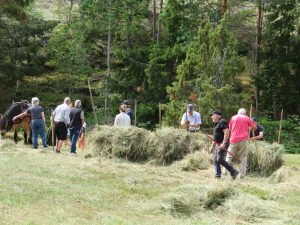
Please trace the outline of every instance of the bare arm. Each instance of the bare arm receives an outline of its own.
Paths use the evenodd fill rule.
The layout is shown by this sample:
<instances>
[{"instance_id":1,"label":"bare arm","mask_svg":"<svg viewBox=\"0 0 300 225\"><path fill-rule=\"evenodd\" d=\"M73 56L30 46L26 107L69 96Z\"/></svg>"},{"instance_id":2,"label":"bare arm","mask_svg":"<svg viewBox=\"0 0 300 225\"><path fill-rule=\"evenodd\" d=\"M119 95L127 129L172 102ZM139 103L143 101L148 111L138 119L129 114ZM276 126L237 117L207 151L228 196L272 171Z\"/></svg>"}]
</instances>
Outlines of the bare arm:
<instances>
[{"instance_id":1,"label":"bare arm","mask_svg":"<svg viewBox=\"0 0 300 225\"><path fill-rule=\"evenodd\" d=\"M14 117L13 118L12 120L14 121L25 116L29 116L28 112L26 111Z\"/></svg>"},{"instance_id":2,"label":"bare arm","mask_svg":"<svg viewBox=\"0 0 300 225\"><path fill-rule=\"evenodd\" d=\"M228 141L229 137L229 129L227 128L223 130L224 134L224 136L222 144L220 146L221 148L225 148L226 145Z\"/></svg>"}]
</instances>

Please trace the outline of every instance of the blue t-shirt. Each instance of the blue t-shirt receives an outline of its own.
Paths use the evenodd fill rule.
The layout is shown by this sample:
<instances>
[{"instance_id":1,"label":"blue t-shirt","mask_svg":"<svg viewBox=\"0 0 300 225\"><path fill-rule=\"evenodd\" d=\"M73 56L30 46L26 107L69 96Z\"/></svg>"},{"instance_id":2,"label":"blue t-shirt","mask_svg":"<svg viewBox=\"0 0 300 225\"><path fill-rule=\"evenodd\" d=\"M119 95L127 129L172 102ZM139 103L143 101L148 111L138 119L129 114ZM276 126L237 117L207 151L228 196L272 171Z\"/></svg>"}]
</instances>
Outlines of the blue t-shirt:
<instances>
[{"instance_id":1,"label":"blue t-shirt","mask_svg":"<svg viewBox=\"0 0 300 225\"><path fill-rule=\"evenodd\" d=\"M32 106L28 108L27 113L29 113L31 117L32 120L38 119L42 119L42 117L43 107L39 106Z\"/></svg>"}]
</instances>

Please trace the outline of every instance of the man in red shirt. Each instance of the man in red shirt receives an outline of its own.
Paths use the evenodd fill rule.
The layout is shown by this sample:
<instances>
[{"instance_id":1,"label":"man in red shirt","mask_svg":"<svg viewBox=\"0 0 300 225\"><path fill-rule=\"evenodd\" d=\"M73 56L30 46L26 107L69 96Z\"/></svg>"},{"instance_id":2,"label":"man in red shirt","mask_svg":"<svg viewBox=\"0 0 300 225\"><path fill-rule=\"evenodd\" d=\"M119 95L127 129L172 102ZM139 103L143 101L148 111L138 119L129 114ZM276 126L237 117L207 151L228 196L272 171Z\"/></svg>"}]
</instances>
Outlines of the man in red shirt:
<instances>
[{"instance_id":1,"label":"man in red shirt","mask_svg":"<svg viewBox=\"0 0 300 225\"><path fill-rule=\"evenodd\" d=\"M229 129L231 134L230 139L230 145L228 151L240 158L240 178L244 178L246 174L247 166L248 144L248 140L249 126L252 130L256 130L256 126L254 122L247 116L246 115L246 109L243 108L239 109L238 114L232 117L229 123ZM226 161L230 163L231 163L233 157L231 154L227 154Z\"/></svg>"}]
</instances>

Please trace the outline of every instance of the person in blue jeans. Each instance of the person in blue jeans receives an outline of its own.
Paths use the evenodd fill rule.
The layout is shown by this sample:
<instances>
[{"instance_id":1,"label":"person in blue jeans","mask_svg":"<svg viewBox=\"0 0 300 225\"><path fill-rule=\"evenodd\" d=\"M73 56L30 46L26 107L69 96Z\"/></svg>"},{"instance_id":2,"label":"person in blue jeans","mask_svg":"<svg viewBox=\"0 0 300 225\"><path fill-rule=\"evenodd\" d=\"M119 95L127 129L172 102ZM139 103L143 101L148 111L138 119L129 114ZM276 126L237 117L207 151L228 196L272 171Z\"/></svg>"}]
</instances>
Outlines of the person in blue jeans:
<instances>
[{"instance_id":1,"label":"person in blue jeans","mask_svg":"<svg viewBox=\"0 0 300 225\"><path fill-rule=\"evenodd\" d=\"M79 137L79 135L84 123L84 113L81 108L81 102L80 100L76 100L74 106L76 107L71 108L70 113L70 123L69 125L70 133L71 147L70 154L75 155L76 153L76 144Z\"/></svg>"},{"instance_id":2,"label":"person in blue jeans","mask_svg":"<svg viewBox=\"0 0 300 225\"><path fill-rule=\"evenodd\" d=\"M214 151L214 155L215 177L217 178L221 178L221 165L227 169L230 173L233 179L237 179L236 178L239 173L239 171L235 170L225 159L226 155L226 151L225 151L229 146L229 130L227 121L226 121L222 118L222 114L220 111L216 110L211 113L210 113L212 120L215 124L214 129L214 135L213 137L214 141L211 146L210 148L210 152Z\"/></svg>"},{"instance_id":3,"label":"person in blue jeans","mask_svg":"<svg viewBox=\"0 0 300 225\"><path fill-rule=\"evenodd\" d=\"M38 132L40 135L42 140L43 146L46 151L47 147L46 140L45 126L46 128L45 120L45 116L44 111L42 106L39 106L39 100L37 97L33 97L31 102L32 106L30 107L24 112L14 117L13 120L14 121L19 118L26 116L30 116L31 118L32 139L32 141L34 149L38 149Z\"/></svg>"}]
</instances>

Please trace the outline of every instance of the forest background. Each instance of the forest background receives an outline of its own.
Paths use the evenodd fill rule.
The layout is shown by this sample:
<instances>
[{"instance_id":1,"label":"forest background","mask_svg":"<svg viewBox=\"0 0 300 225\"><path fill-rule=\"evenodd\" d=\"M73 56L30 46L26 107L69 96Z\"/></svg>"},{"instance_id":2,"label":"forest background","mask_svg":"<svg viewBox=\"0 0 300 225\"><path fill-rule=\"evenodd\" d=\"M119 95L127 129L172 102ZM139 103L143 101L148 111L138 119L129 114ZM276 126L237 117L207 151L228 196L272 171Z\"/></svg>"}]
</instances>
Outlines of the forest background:
<instances>
[{"instance_id":1,"label":"forest background","mask_svg":"<svg viewBox=\"0 0 300 225\"><path fill-rule=\"evenodd\" d=\"M283 108L282 133L282 140L288 152L300 154L300 30L300 5L298 0L167 0L0 0L0 112L4 113L13 101L28 100L35 96L39 97L47 115L55 106L63 101L64 97L69 96L74 100L78 98L82 100L88 125L94 125L93 111L88 85L90 81L97 118L100 124L112 124L120 103L127 99L131 99L133 109L136 101L136 126L153 129L160 126L160 108L162 113L162 125L178 127L187 103L194 103L201 114L205 129L213 126L208 113L215 109L221 110L227 120L241 107L247 108L248 113L253 104L252 115L258 117L260 122L265 128L266 140L272 142L278 139L279 120Z\"/></svg>"}]
</instances>

